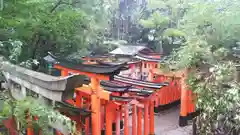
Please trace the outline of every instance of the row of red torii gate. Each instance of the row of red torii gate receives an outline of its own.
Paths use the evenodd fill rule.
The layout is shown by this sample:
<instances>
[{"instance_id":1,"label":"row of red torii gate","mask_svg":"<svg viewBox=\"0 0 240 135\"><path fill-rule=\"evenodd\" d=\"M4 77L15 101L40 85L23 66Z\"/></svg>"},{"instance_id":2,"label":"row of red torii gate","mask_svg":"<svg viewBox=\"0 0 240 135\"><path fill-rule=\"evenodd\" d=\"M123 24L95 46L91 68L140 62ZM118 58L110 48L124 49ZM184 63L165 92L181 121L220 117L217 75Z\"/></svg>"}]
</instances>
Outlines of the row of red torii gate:
<instances>
[{"instance_id":1,"label":"row of red torii gate","mask_svg":"<svg viewBox=\"0 0 240 135\"><path fill-rule=\"evenodd\" d=\"M145 47L134 47L132 48L118 48L106 55L100 55L89 56L82 58L85 62L81 64L77 64L62 58L57 57L51 54L45 57L48 62L52 63L54 68L61 71L61 76L66 78L72 74L85 75L87 83L74 87L75 96L71 98L62 98L63 102L76 109L83 109L90 112L89 116L83 116L80 111L78 115L70 115L70 109L65 109L62 113L77 122L76 129L86 135L101 135L99 134L111 135L115 134L118 135L122 134L127 135L149 135L162 134L154 132L154 115L160 111L180 103L179 126L186 126L190 120L198 114L196 110L194 100L197 98L187 86L186 79L188 75L188 70L165 72L161 71L161 64L164 63L164 58L158 54ZM35 135L33 130L30 126L27 131L27 135ZM56 135L62 135L61 128L56 131ZM130 130L129 126L130 118L131 117L132 126ZM127 51L127 50L135 50L135 52Z\"/></svg>"}]
</instances>

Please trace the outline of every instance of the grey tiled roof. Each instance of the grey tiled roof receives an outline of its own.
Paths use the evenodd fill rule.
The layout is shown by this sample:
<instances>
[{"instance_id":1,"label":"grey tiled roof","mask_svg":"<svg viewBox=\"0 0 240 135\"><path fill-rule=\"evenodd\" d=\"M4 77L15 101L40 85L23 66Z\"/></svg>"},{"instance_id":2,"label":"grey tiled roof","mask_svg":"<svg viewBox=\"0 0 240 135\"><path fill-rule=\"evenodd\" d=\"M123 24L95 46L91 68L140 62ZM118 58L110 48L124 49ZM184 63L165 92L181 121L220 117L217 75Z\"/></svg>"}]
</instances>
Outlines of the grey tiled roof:
<instances>
[{"instance_id":1,"label":"grey tiled roof","mask_svg":"<svg viewBox=\"0 0 240 135\"><path fill-rule=\"evenodd\" d=\"M144 46L140 46L128 45L123 45L125 46L120 46L120 47L110 52L110 54L114 54L125 55L134 55L138 53L140 51L144 49L146 49L148 48Z\"/></svg>"},{"instance_id":2,"label":"grey tiled roof","mask_svg":"<svg viewBox=\"0 0 240 135\"><path fill-rule=\"evenodd\" d=\"M43 59L49 63L54 63L56 60L49 55L47 55L47 56L43 58Z\"/></svg>"}]
</instances>

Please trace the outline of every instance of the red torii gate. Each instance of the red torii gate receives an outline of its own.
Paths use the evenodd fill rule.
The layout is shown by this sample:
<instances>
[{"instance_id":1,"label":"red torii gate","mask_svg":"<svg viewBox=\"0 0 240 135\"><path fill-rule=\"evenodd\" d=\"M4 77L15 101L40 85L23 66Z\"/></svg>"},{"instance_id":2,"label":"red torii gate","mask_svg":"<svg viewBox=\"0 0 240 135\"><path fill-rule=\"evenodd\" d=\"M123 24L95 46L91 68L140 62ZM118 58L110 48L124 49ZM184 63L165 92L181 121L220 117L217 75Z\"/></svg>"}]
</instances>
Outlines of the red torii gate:
<instances>
[{"instance_id":1,"label":"red torii gate","mask_svg":"<svg viewBox=\"0 0 240 135\"><path fill-rule=\"evenodd\" d=\"M100 121L101 113L100 107L100 99L106 98L105 99L109 100L109 92L106 97L102 96L104 93L99 84L99 80L109 80L104 76L100 75L91 73L83 72L67 68L59 65L55 65L55 68L60 69L61 69L62 73L63 76L68 75L69 71L71 73L77 73L91 77L91 83L90 90L89 90L85 87L81 88L82 89L76 88L76 91L86 92L86 90L90 92L87 94L92 96L91 97L91 106L92 111L96 113L92 117L92 126L93 134L97 134L96 135L100 134L101 127L101 123L99 122L95 123L97 122L94 120ZM154 134L154 101L155 95L154 93L152 97L151 95L148 99L144 99L139 100L144 104L144 135L153 134ZM134 127L136 124L136 114L138 114L138 134L140 135L142 131L141 124L141 120L142 110L141 110L138 105L139 110L138 108L137 112L135 106L138 104L134 104L133 113L133 135L137 132L135 132L136 128ZM124 115L125 124L124 122L125 130L124 134L127 135L129 134L128 129L128 116L128 107L124 106L125 110L124 112L125 116ZM110 127L106 126L108 127L106 132L110 135L110 133L113 131L109 131ZM96 96L94 98L92 94L99 95L97 96L98 100L96 100ZM80 99L81 98L77 97L75 102L79 102L81 101L76 101ZM92 107L97 101L99 104L95 105L95 107ZM99 132L94 132L95 130L96 128ZM150 114L150 120L149 119L149 112ZM149 110L149 104L151 109ZM149 126L149 120L150 124ZM98 90L93 90L96 89Z\"/></svg>"}]
</instances>

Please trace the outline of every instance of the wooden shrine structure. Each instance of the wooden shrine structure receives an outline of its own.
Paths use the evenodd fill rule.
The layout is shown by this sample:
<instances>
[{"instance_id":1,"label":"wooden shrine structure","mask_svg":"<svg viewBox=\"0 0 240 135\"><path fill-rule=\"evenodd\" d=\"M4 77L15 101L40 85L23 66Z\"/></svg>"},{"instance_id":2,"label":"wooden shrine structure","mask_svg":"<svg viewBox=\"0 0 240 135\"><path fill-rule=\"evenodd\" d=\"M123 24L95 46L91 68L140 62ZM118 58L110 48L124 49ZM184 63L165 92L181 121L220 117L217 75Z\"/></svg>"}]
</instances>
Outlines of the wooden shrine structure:
<instances>
[{"instance_id":1,"label":"wooden shrine structure","mask_svg":"<svg viewBox=\"0 0 240 135\"><path fill-rule=\"evenodd\" d=\"M81 108L84 104L86 106L90 105L92 114L91 117L91 121L87 118L84 131L87 135L90 131L90 121L91 123L91 130L93 135L100 135L104 127L106 135L112 135L113 131L112 126L114 121L116 135L120 135L120 120L123 119L124 121L124 135L129 135L130 133L134 135L141 135L143 130L145 135L154 134L154 101L156 97L156 93L166 84L160 84L152 90L150 94L146 95L137 95L142 92L139 89L130 91L127 90L123 91L119 91L115 88L114 90L106 89L106 90L101 87L100 80L109 81L115 80L115 75L119 74L120 71L124 69L125 64L113 65L85 65L81 65L75 66L62 60L55 57L59 63L56 63L54 67L61 70L62 76L66 76L70 73L75 73L88 76L91 80L91 83L75 89L76 95L75 103L72 103ZM129 105L133 106L133 110L132 115L133 119L132 127L133 125L132 131L129 131ZM144 129L142 129L142 109L144 109ZM106 126L103 126L105 122ZM103 119L105 116L106 120Z\"/></svg>"},{"instance_id":2,"label":"wooden shrine structure","mask_svg":"<svg viewBox=\"0 0 240 135\"><path fill-rule=\"evenodd\" d=\"M123 84L129 84L134 85L132 82L135 80L135 85L136 85L146 82L152 82L156 83L169 82L168 86L161 89L158 94L157 98L154 102L155 106L154 110L156 114L161 110L181 103L179 121L179 126L186 126L188 120L190 120L194 117L199 114L199 111L195 109L195 105L194 101L196 97L192 92L187 86L186 81L186 77L189 73L186 71L175 71L166 73L160 70L161 63L164 63L165 59L159 54L149 51L147 52L139 52L129 57L129 61L126 62L130 70L121 72L117 77L120 78L120 82L123 82ZM99 60L95 58L95 62L98 63L110 65L118 62L116 61L110 62L109 60L105 61L103 60ZM115 55L119 58L120 56ZM137 79L137 84L136 82Z\"/></svg>"},{"instance_id":3,"label":"wooden shrine structure","mask_svg":"<svg viewBox=\"0 0 240 135\"><path fill-rule=\"evenodd\" d=\"M174 105L181 102L179 121L179 126L186 126L188 121L197 114L194 102L195 96L188 88L185 81L189 71L163 72L159 69L164 59L159 55L148 50L143 52L141 49L142 53L131 53L128 57L128 61L125 56L123 62L113 57L120 57L123 55L112 55L84 57L81 65L50 54L49 55L53 61L53 67L61 71L61 77L56 77L48 76L19 67L13 66L5 66L3 73L9 84L13 82L22 86L21 91L25 91L25 89L31 89L45 98L59 102L61 106L57 109L72 120L76 121L77 130L87 135L91 134L94 135L113 135L113 133L120 135L123 129L124 135L154 135L154 114L159 112L167 106ZM129 128L129 108L132 107L132 129ZM68 135L62 130L54 127L57 135ZM27 135L33 135L32 127L28 127ZM68 109L74 112L74 116L68 113ZM85 113L84 118L80 113ZM82 76L86 77L84 80ZM90 115L92 117L85 117ZM9 85L13 87L15 85Z\"/></svg>"}]
</instances>

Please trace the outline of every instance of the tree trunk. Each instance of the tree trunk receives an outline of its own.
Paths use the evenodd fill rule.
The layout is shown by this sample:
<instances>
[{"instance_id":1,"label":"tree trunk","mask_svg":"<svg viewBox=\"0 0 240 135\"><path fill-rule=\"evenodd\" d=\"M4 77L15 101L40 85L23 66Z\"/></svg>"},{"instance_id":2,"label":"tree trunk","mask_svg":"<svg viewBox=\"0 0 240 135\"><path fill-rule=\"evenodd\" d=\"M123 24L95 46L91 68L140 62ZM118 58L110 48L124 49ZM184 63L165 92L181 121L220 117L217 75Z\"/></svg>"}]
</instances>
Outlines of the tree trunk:
<instances>
[{"instance_id":1,"label":"tree trunk","mask_svg":"<svg viewBox=\"0 0 240 135\"><path fill-rule=\"evenodd\" d=\"M32 53L30 57L30 58L35 59L36 53L38 48L39 36L37 32L33 37L33 43L32 41L33 48Z\"/></svg>"}]
</instances>

